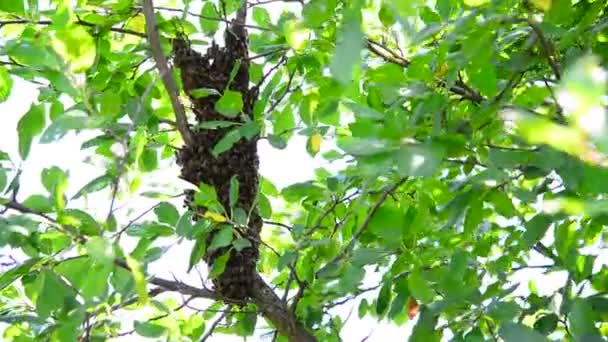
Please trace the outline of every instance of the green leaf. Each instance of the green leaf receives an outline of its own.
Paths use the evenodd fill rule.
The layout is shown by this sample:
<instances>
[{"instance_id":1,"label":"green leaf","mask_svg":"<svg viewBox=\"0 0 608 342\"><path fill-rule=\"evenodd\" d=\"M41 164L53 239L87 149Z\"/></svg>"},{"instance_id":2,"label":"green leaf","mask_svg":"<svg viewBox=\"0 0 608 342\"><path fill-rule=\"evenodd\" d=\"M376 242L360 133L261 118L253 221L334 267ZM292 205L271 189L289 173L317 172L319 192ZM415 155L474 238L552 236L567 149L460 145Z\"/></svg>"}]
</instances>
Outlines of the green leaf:
<instances>
[{"instance_id":1,"label":"green leaf","mask_svg":"<svg viewBox=\"0 0 608 342\"><path fill-rule=\"evenodd\" d=\"M36 301L36 312L42 317L49 317L54 312L63 308L63 307L73 295L66 285L64 281L55 274L48 270L45 270L39 274L41 284L41 288Z\"/></svg>"},{"instance_id":2,"label":"green leaf","mask_svg":"<svg viewBox=\"0 0 608 342\"><path fill-rule=\"evenodd\" d=\"M283 149L287 147L287 144L285 140L280 137L282 136L277 135L269 134L267 138L268 138L269 143L275 148L279 149Z\"/></svg>"},{"instance_id":3,"label":"green leaf","mask_svg":"<svg viewBox=\"0 0 608 342\"><path fill-rule=\"evenodd\" d=\"M381 288L378 297L376 305L376 314L381 317L386 313L389 307L390 302L392 298L392 293L391 289L392 285L390 282L385 282Z\"/></svg>"},{"instance_id":4,"label":"green leaf","mask_svg":"<svg viewBox=\"0 0 608 342\"><path fill-rule=\"evenodd\" d=\"M40 258L31 258L24 262L20 265L12 268L4 272L0 276L0 291L12 284L17 280L29 273L32 268L40 261Z\"/></svg>"},{"instance_id":5,"label":"green leaf","mask_svg":"<svg viewBox=\"0 0 608 342\"><path fill-rule=\"evenodd\" d=\"M387 5L386 3L382 3L381 7L378 13L378 16L380 20L384 26L389 27L393 25L396 21L391 9Z\"/></svg>"},{"instance_id":6,"label":"green leaf","mask_svg":"<svg viewBox=\"0 0 608 342\"><path fill-rule=\"evenodd\" d=\"M233 213L232 219L237 225L242 226L246 226L248 222L248 220L247 213L241 208L236 207L238 208L234 208Z\"/></svg>"},{"instance_id":7,"label":"green leaf","mask_svg":"<svg viewBox=\"0 0 608 342\"><path fill-rule=\"evenodd\" d=\"M568 321L570 329L575 338L584 339L584 336L595 335L599 333L595 325L595 316L591 305L582 299L578 298L573 300L568 317Z\"/></svg>"},{"instance_id":8,"label":"green leaf","mask_svg":"<svg viewBox=\"0 0 608 342\"><path fill-rule=\"evenodd\" d=\"M537 320L534 324L534 329L544 335L548 335L552 333L557 327L558 321L558 316L552 313L550 314L544 315Z\"/></svg>"},{"instance_id":9,"label":"green leaf","mask_svg":"<svg viewBox=\"0 0 608 342\"><path fill-rule=\"evenodd\" d=\"M11 76L8 71L4 66L0 66L0 103L1 103L7 100L11 93L11 92L13 85L13 81Z\"/></svg>"},{"instance_id":10,"label":"green leaf","mask_svg":"<svg viewBox=\"0 0 608 342\"><path fill-rule=\"evenodd\" d=\"M127 229L127 234L131 236L137 236L146 238L153 239L160 236L170 236L174 234L174 231L172 227L168 225L159 223L156 223L152 223L140 224L133 225Z\"/></svg>"},{"instance_id":11,"label":"green leaf","mask_svg":"<svg viewBox=\"0 0 608 342\"><path fill-rule=\"evenodd\" d=\"M198 190L195 194L195 203L193 204L200 205L206 205L211 202L216 202L218 199L217 193L214 187L205 183L201 183Z\"/></svg>"},{"instance_id":12,"label":"green leaf","mask_svg":"<svg viewBox=\"0 0 608 342\"><path fill-rule=\"evenodd\" d=\"M230 90L226 90L220 99L216 102L215 106L215 110L226 117L233 118L237 117L241 113L243 109L243 101L241 92Z\"/></svg>"},{"instance_id":13,"label":"green leaf","mask_svg":"<svg viewBox=\"0 0 608 342\"><path fill-rule=\"evenodd\" d=\"M220 128L230 127L238 124L236 122L226 121L206 121L204 122L198 123L195 127L195 128L202 129L207 129L214 130Z\"/></svg>"},{"instance_id":14,"label":"green leaf","mask_svg":"<svg viewBox=\"0 0 608 342\"><path fill-rule=\"evenodd\" d=\"M218 156L223 153L231 149L234 144L238 142L241 138L240 129L234 129L225 134L218 142L213 148L212 152L214 156Z\"/></svg>"},{"instance_id":15,"label":"green leaf","mask_svg":"<svg viewBox=\"0 0 608 342\"><path fill-rule=\"evenodd\" d=\"M518 323L510 322L506 322L501 325L499 332L499 336L503 338L505 342L520 342L524 341L529 342L548 342L548 339L536 331L527 326Z\"/></svg>"},{"instance_id":16,"label":"green leaf","mask_svg":"<svg viewBox=\"0 0 608 342\"><path fill-rule=\"evenodd\" d=\"M154 338L161 337L167 330L167 328L161 325L156 324L149 322L145 322L135 321L134 324L135 331L141 336L149 338Z\"/></svg>"},{"instance_id":17,"label":"green leaf","mask_svg":"<svg viewBox=\"0 0 608 342\"><path fill-rule=\"evenodd\" d=\"M271 22L271 20L270 16L268 12L265 8L261 7L254 7L253 12L253 18L256 23L261 26L266 27L270 26Z\"/></svg>"},{"instance_id":18,"label":"green leaf","mask_svg":"<svg viewBox=\"0 0 608 342\"><path fill-rule=\"evenodd\" d=\"M246 312L243 314L236 317L241 316L238 321L236 328L236 332L238 336L244 336L244 337L253 335L255 331L257 319L258 315L254 312Z\"/></svg>"},{"instance_id":19,"label":"green leaf","mask_svg":"<svg viewBox=\"0 0 608 342\"><path fill-rule=\"evenodd\" d=\"M79 25L73 25L62 30L56 32L53 37L52 43L53 47L58 54L63 57L65 61L69 63L73 72L83 72L89 69L95 61L96 53L96 45L94 40L92 37L84 27Z\"/></svg>"},{"instance_id":20,"label":"green leaf","mask_svg":"<svg viewBox=\"0 0 608 342\"><path fill-rule=\"evenodd\" d=\"M47 127L40 139L40 143L45 144L51 143L60 139L64 136L71 130L80 130L88 127L90 119L84 112L78 110L74 110L60 116Z\"/></svg>"},{"instance_id":21,"label":"green leaf","mask_svg":"<svg viewBox=\"0 0 608 342\"><path fill-rule=\"evenodd\" d=\"M260 129L259 124L253 121L249 121L240 127L239 131L242 137L249 140L255 136L260 132Z\"/></svg>"},{"instance_id":22,"label":"green leaf","mask_svg":"<svg viewBox=\"0 0 608 342\"><path fill-rule=\"evenodd\" d=\"M590 134L599 144L600 149L604 152L608 152L608 138L606 138L608 131L608 122L606 122L606 115L603 98L606 94L608 90L606 84L605 77L597 76L602 73L606 74L606 70L601 68L602 61L596 56L590 55L584 55L575 61L565 72L556 95L558 100L575 126L581 130Z\"/></svg>"},{"instance_id":23,"label":"green leaf","mask_svg":"<svg viewBox=\"0 0 608 342\"><path fill-rule=\"evenodd\" d=\"M19 139L19 152L22 159L25 160L29 154L33 138L37 135L41 133L45 126L45 111L43 105L33 105L33 103L28 111L18 122L17 128Z\"/></svg>"},{"instance_id":24,"label":"green leaf","mask_svg":"<svg viewBox=\"0 0 608 342\"><path fill-rule=\"evenodd\" d=\"M211 88L199 88L195 89L190 92L190 96L191 96L196 99L205 98L209 96L220 96L221 94L218 90ZM207 2L205 6L211 4L213 7L212 3L208 2Z\"/></svg>"},{"instance_id":25,"label":"green leaf","mask_svg":"<svg viewBox=\"0 0 608 342\"><path fill-rule=\"evenodd\" d=\"M229 260L230 255L230 251L228 251L216 259L212 266L209 276L210 279L215 279L221 275L224 271L228 260Z\"/></svg>"},{"instance_id":26,"label":"green leaf","mask_svg":"<svg viewBox=\"0 0 608 342\"><path fill-rule=\"evenodd\" d=\"M193 233L193 228L192 219L193 215L191 211L187 211L180 217L177 223L176 232L179 236L183 236L186 237L191 238Z\"/></svg>"},{"instance_id":27,"label":"green leaf","mask_svg":"<svg viewBox=\"0 0 608 342\"><path fill-rule=\"evenodd\" d=\"M40 213L45 213L52 212L53 209L52 204L49 198L45 196L36 194L30 196L25 200L21 203L26 207Z\"/></svg>"},{"instance_id":28,"label":"green leaf","mask_svg":"<svg viewBox=\"0 0 608 342\"><path fill-rule=\"evenodd\" d=\"M531 219L525 223L525 231L522 240L526 248L530 248L542 239L547 231L552 222L550 216L542 214L538 214Z\"/></svg>"},{"instance_id":29,"label":"green leaf","mask_svg":"<svg viewBox=\"0 0 608 342\"><path fill-rule=\"evenodd\" d=\"M134 162L139 160L143 152L148 139L145 127L139 126L133 136L129 142L129 156L130 160Z\"/></svg>"},{"instance_id":30,"label":"green leaf","mask_svg":"<svg viewBox=\"0 0 608 342\"><path fill-rule=\"evenodd\" d=\"M207 247L208 251L213 251L219 248L228 246L232 243L233 237L233 231L232 226L226 225L215 234L214 235L212 241L208 248Z\"/></svg>"},{"instance_id":31,"label":"green leaf","mask_svg":"<svg viewBox=\"0 0 608 342\"><path fill-rule=\"evenodd\" d=\"M310 38L311 32L308 28L306 28L302 22L295 20L291 20L283 23L283 32L285 36L286 40L290 47L294 49L297 52L302 52L307 45Z\"/></svg>"},{"instance_id":32,"label":"green leaf","mask_svg":"<svg viewBox=\"0 0 608 342\"><path fill-rule=\"evenodd\" d=\"M115 255L112 244L108 240L101 237L93 237L87 241L85 247L88 255L94 260L103 264L109 265L113 265Z\"/></svg>"},{"instance_id":33,"label":"green leaf","mask_svg":"<svg viewBox=\"0 0 608 342\"><path fill-rule=\"evenodd\" d=\"M439 146L424 144L426 145L403 145L399 150L394 152L394 156L399 172L403 175L418 177L432 176L436 172L440 165L445 151Z\"/></svg>"},{"instance_id":34,"label":"green leaf","mask_svg":"<svg viewBox=\"0 0 608 342\"><path fill-rule=\"evenodd\" d=\"M239 181L237 175L233 175L230 180L229 197L230 206L233 207L236 205L239 198Z\"/></svg>"},{"instance_id":35,"label":"green leaf","mask_svg":"<svg viewBox=\"0 0 608 342\"><path fill-rule=\"evenodd\" d=\"M514 318L521 313L521 307L516 303L512 301L506 302L498 302L494 304L490 307L488 311L488 315L498 322L506 321L510 321Z\"/></svg>"},{"instance_id":36,"label":"green leaf","mask_svg":"<svg viewBox=\"0 0 608 342\"><path fill-rule=\"evenodd\" d=\"M260 193L258 199L258 207L259 205L260 214L262 217L267 219L271 218L272 214L272 206L267 196L263 194Z\"/></svg>"},{"instance_id":37,"label":"green leaf","mask_svg":"<svg viewBox=\"0 0 608 342\"><path fill-rule=\"evenodd\" d=\"M225 6L226 15L229 15L237 11L242 5L245 0L224 0Z\"/></svg>"},{"instance_id":38,"label":"green leaf","mask_svg":"<svg viewBox=\"0 0 608 342\"><path fill-rule=\"evenodd\" d=\"M362 267L358 267L354 265L349 264L341 276L339 282L340 289L346 293L357 290L358 286L363 279L365 275L365 271ZM386 308L382 307L388 304L384 303L380 303L380 296L376 307L378 311L384 313Z\"/></svg>"},{"instance_id":39,"label":"green leaf","mask_svg":"<svg viewBox=\"0 0 608 342\"><path fill-rule=\"evenodd\" d=\"M126 261L128 266L132 274L135 283L135 287L138 295L138 302L143 305L148 304L149 298L147 288L147 283L143 269L141 265L137 260L127 254Z\"/></svg>"},{"instance_id":40,"label":"green leaf","mask_svg":"<svg viewBox=\"0 0 608 342\"><path fill-rule=\"evenodd\" d=\"M7 173L5 169L0 168L0 193L4 190L7 184Z\"/></svg>"},{"instance_id":41,"label":"green leaf","mask_svg":"<svg viewBox=\"0 0 608 342\"><path fill-rule=\"evenodd\" d=\"M23 15L24 13L24 4L23 0L11 0L9 1L0 1L0 11L11 13L19 15Z\"/></svg>"},{"instance_id":42,"label":"green leaf","mask_svg":"<svg viewBox=\"0 0 608 342\"><path fill-rule=\"evenodd\" d=\"M495 96L497 91L497 82L496 69L494 65L490 62L481 62L479 61L475 63L471 63L466 69L467 75L470 78L472 85L479 89L480 93L485 96L490 97Z\"/></svg>"},{"instance_id":43,"label":"green leaf","mask_svg":"<svg viewBox=\"0 0 608 342\"><path fill-rule=\"evenodd\" d=\"M306 2L302 11L305 21L307 27L312 28L316 28L331 20L336 12L337 0L315 0Z\"/></svg>"},{"instance_id":44,"label":"green leaf","mask_svg":"<svg viewBox=\"0 0 608 342\"><path fill-rule=\"evenodd\" d=\"M55 61L45 47L38 44L34 41L24 40L19 40L16 44L7 46L7 53L12 59L21 64L38 67L41 66L50 66L57 67Z\"/></svg>"},{"instance_id":45,"label":"green leaf","mask_svg":"<svg viewBox=\"0 0 608 342\"><path fill-rule=\"evenodd\" d=\"M206 34L211 35L215 33L219 27L219 14L213 2L206 1L201 11L200 24L202 29Z\"/></svg>"},{"instance_id":46,"label":"green leaf","mask_svg":"<svg viewBox=\"0 0 608 342\"><path fill-rule=\"evenodd\" d=\"M359 63L361 50L363 46L363 34L361 28L361 16L359 8L355 7L349 9L345 12L337 42L332 62L330 67L333 77L343 84L349 84L352 80L353 67Z\"/></svg>"},{"instance_id":47,"label":"green leaf","mask_svg":"<svg viewBox=\"0 0 608 342\"><path fill-rule=\"evenodd\" d=\"M175 226L180 218L179 213L175 207L171 204L167 202L162 202L154 209L154 213L155 213L159 221L167 224L171 226Z\"/></svg>"},{"instance_id":48,"label":"green leaf","mask_svg":"<svg viewBox=\"0 0 608 342\"><path fill-rule=\"evenodd\" d=\"M114 178L107 174L96 178L91 181L81 188L71 199L76 199L88 194L95 192L100 191L104 189L113 183Z\"/></svg>"},{"instance_id":49,"label":"green leaf","mask_svg":"<svg viewBox=\"0 0 608 342\"><path fill-rule=\"evenodd\" d=\"M437 317L431 312L433 311L423 308L420 313L420 317L417 322L413 329L412 334L409 341L414 342L437 342L442 341L437 331L435 331L435 327L437 323Z\"/></svg>"},{"instance_id":50,"label":"green leaf","mask_svg":"<svg viewBox=\"0 0 608 342\"><path fill-rule=\"evenodd\" d=\"M246 248L250 247L252 246L250 241L248 239L242 238L241 238L234 240L232 243L233 247L239 252Z\"/></svg>"},{"instance_id":51,"label":"green leaf","mask_svg":"<svg viewBox=\"0 0 608 342\"><path fill-rule=\"evenodd\" d=\"M393 205L385 204L378 209L370 221L368 230L389 243L399 242L403 234L404 222L404 216L400 209Z\"/></svg>"},{"instance_id":52,"label":"green leaf","mask_svg":"<svg viewBox=\"0 0 608 342\"><path fill-rule=\"evenodd\" d=\"M194 265L198 264L198 263L206 253L206 239L204 238L198 238L195 243L192 249L189 260L188 273L192 269Z\"/></svg>"},{"instance_id":53,"label":"green leaf","mask_svg":"<svg viewBox=\"0 0 608 342\"><path fill-rule=\"evenodd\" d=\"M64 171L57 167L47 168L43 169L41 176L42 183L52 196L54 205L58 211L62 211L65 206L65 190L67 189L68 181L68 174Z\"/></svg>"},{"instance_id":54,"label":"green leaf","mask_svg":"<svg viewBox=\"0 0 608 342\"><path fill-rule=\"evenodd\" d=\"M409 275L408 280L408 285L410 293L420 302L427 304L433 301L435 294L429 284L420 271L414 271Z\"/></svg>"},{"instance_id":55,"label":"green leaf","mask_svg":"<svg viewBox=\"0 0 608 342\"><path fill-rule=\"evenodd\" d=\"M150 172L156 170L158 167L158 151L153 148L145 148L139 158L138 163L139 169L143 172Z\"/></svg>"}]
</instances>

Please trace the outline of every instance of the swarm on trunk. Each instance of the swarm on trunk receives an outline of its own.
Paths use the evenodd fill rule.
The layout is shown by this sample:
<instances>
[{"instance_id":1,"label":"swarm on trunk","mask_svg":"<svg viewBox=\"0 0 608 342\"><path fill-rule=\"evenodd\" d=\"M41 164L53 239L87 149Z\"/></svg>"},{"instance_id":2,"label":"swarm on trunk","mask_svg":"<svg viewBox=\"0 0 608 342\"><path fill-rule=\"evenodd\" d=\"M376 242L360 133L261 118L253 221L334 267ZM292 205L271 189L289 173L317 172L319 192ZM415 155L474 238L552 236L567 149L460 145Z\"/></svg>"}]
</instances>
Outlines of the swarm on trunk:
<instances>
[{"instance_id":1,"label":"swarm on trunk","mask_svg":"<svg viewBox=\"0 0 608 342\"><path fill-rule=\"evenodd\" d=\"M232 249L223 274L213 281L215 289L218 293L227 298L241 300L250 297L256 274L256 264L259 257L259 235L262 224L262 220L254 206L258 191L258 173L257 136L248 140L243 138L229 150L216 157L212 154L213 147L234 127L212 129L204 129L193 132L193 144L184 146L178 154L178 162L182 168L182 178L194 184L204 183L214 186L222 205L229 211L229 193L231 177L236 176L239 182L239 198L236 206L251 214L244 236L252 245L239 251ZM244 7L228 27L225 35L225 47L220 47L214 42L204 56L193 50L186 39L175 39L173 45L174 63L181 71L181 76L184 89L188 95L196 88L212 88L221 93L225 90L233 67L240 59L240 68L230 86L231 90L241 92L244 105L243 114L251 119L257 91L249 86L249 71L247 35L244 25L246 11ZM220 96L211 96L197 99L191 96L192 109L199 123L215 120L242 122L242 117L228 118L215 111L215 103L219 100ZM223 248L207 253L204 258L208 265L212 265L218 257L227 252L228 248ZM192 192L186 198L186 205L199 214L204 214L206 208L192 206ZM213 232L207 238L207 246L213 238Z\"/></svg>"}]
</instances>

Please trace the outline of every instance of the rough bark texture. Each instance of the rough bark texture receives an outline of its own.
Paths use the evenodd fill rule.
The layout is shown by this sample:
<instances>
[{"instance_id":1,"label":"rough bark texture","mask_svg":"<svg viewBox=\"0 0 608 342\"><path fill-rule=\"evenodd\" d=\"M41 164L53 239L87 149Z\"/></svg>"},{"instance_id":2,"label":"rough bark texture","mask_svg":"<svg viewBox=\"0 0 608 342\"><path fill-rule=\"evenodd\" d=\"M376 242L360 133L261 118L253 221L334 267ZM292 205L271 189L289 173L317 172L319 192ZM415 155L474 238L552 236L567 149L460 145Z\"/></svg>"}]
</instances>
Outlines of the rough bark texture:
<instances>
[{"instance_id":1,"label":"rough bark texture","mask_svg":"<svg viewBox=\"0 0 608 342\"><path fill-rule=\"evenodd\" d=\"M274 324L277 330L291 341L317 341L298 321L295 316L259 275L256 271L256 264L259 258L259 238L262 222L255 204L258 191L258 175L257 136L250 139L242 139L233 145L231 149L217 156L212 153L214 146L234 127L192 131L192 144L187 144L179 151L177 159L182 168L182 178L194 184L204 183L214 186L222 205L228 210L230 206L229 199L230 180L235 175L239 182L239 198L236 206L250 214L246 230L240 233L251 242L251 247L245 248L239 252L234 249L222 248L205 254L204 259L210 266L222 255L229 251L230 255L224 271L214 282L214 291L229 302L253 302L259 307L263 315ZM243 102L243 116L228 118L215 111L215 105L220 96L211 96L197 99L191 96L192 109L199 123L215 120L230 121L242 123L245 117L252 118L253 106L258 95L256 87L249 87L248 37L244 26L247 6L243 6L225 32L225 45L221 47L213 43L204 55L192 50L186 38L175 39L173 43L174 63L180 69L183 86L187 94L191 95L194 89L203 88L211 88L223 93L227 87L242 94ZM186 204L201 217L207 209L193 205L193 193L187 195ZM228 86L231 72L239 62L240 66L233 80ZM213 238L214 233L207 235L207 246Z\"/></svg>"}]
</instances>

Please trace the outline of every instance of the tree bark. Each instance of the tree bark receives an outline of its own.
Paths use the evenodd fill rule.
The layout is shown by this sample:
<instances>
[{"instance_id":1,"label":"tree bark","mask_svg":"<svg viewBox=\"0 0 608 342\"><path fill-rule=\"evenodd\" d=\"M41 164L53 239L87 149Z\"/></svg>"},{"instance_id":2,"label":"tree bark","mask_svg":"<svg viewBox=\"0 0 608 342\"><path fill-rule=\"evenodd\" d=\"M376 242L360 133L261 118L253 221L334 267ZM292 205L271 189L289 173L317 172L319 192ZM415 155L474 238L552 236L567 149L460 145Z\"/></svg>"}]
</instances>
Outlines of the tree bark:
<instances>
[{"instance_id":1,"label":"tree bark","mask_svg":"<svg viewBox=\"0 0 608 342\"><path fill-rule=\"evenodd\" d=\"M253 291L253 302L259 307L262 312L263 316L273 324L279 333L287 337L290 342L316 342L317 340L297 319L295 315L279 297L275 293L258 274Z\"/></svg>"}]
</instances>

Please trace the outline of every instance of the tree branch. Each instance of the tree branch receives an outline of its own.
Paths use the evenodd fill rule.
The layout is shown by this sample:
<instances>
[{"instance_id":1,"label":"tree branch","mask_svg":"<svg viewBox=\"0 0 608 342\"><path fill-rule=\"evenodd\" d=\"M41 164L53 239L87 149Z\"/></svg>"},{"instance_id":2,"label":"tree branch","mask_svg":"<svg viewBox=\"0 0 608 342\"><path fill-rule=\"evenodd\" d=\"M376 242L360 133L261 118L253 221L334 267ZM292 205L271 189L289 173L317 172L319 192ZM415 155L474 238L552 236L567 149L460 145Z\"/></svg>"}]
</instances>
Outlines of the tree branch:
<instances>
[{"instance_id":1,"label":"tree branch","mask_svg":"<svg viewBox=\"0 0 608 342\"><path fill-rule=\"evenodd\" d=\"M178 97L178 87L169 68L167 60L163 53L160 42L160 37L157 28L153 4L152 0L143 0L143 10L145 18L147 35L155 62L161 76L166 89L170 97L175 114L177 127L184 141L187 145L191 145L193 140L186 116L185 110Z\"/></svg>"},{"instance_id":2,"label":"tree branch","mask_svg":"<svg viewBox=\"0 0 608 342\"><path fill-rule=\"evenodd\" d=\"M52 20L44 20L34 21L26 19L14 19L10 20L0 21L0 28L6 25L23 24L48 25L52 24ZM128 29L121 28L115 27L110 27L109 30L114 32L132 35L137 36L142 38L146 38L146 35L143 33ZM93 23L88 22L78 19L80 20L75 21L76 24L89 27L100 27Z\"/></svg>"},{"instance_id":3,"label":"tree branch","mask_svg":"<svg viewBox=\"0 0 608 342\"><path fill-rule=\"evenodd\" d=\"M298 321L293 312L288 309L288 308L258 274L253 289L253 301L262 312L264 317L274 324L279 333L287 337L289 341L298 342L314 342L318 340Z\"/></svg>"},{"instance_id":4,"label":"tree branch","mask_svg":"<svg viewBox=\"0 0 608 342\"><path fill-rule=\"evenodd\" d=\"M342 259L354 246L363 232L367 229L373 217L377 211L387 199L389 195L395 191L410 178L404 177L397 182L383 191L380 197L371 209L359 229L354 233L352 238L345 248L333 259L329 262L322 268L316 273L317 275L325 270L328 266L336 263Z\"/></svg>"},{"instance_id":5,"label":"tree branch","mask_svg":"<svg viewBox=\"0 0 608 342\"><path fill-rule=\"evenodd\" d=\"M218 325L225 317L227 314L227 312L222 312L220 316L212 323L209 329L205 334L200 340L200 342L205 342L213 333L215 329Z\"/></svg>"},{"instance_id":6,"label":"tree branch","mask_svg":"<svg viewBox=\"0 0 608 342\"><path fill-rule=\"evenodd\" d=\"M561 80L561 74L560 67L555 59L553 46L546 38L541 28L537 23L530 19L527 22L539 39L542 52L547 60L557 79L557 80Z\"/></svg>"},{"instance_id":7,"label":"tree branch","mask_svg":"<svg viewBox=\"0 0 608 342\"><path fill-rule=\"evenodd\" d=\"M366 42L367 48L374 54L387 62L395 64L405 68L409 67L412 62L391 49L383 45L368 38ZM485 98L472 89L461 80L457 80L454 85L449 87L449 90L453 93L458 95L477 104L481 103ZM442 87L447 86L444 80L436 78L437 84Z\"/></svg>"},{"instance_id":8,"label":"tree branch","mask_svg":"<svg viewBox=\"0 0 608 342\"><path fill-rule=\"evenodd\" d=\"M207 16L189 11L186 11L182 9L167 7L157 6L153 8L161 11L185 13L189 15L203 19L223 22L226 23L231 23L231 21L221 17L215 17ZM273 31L273 29L254 25L238 23L237 25L245 27L262 31ZM136 9L141 9L140 7Z\"/></svg>"}]
</instances>

